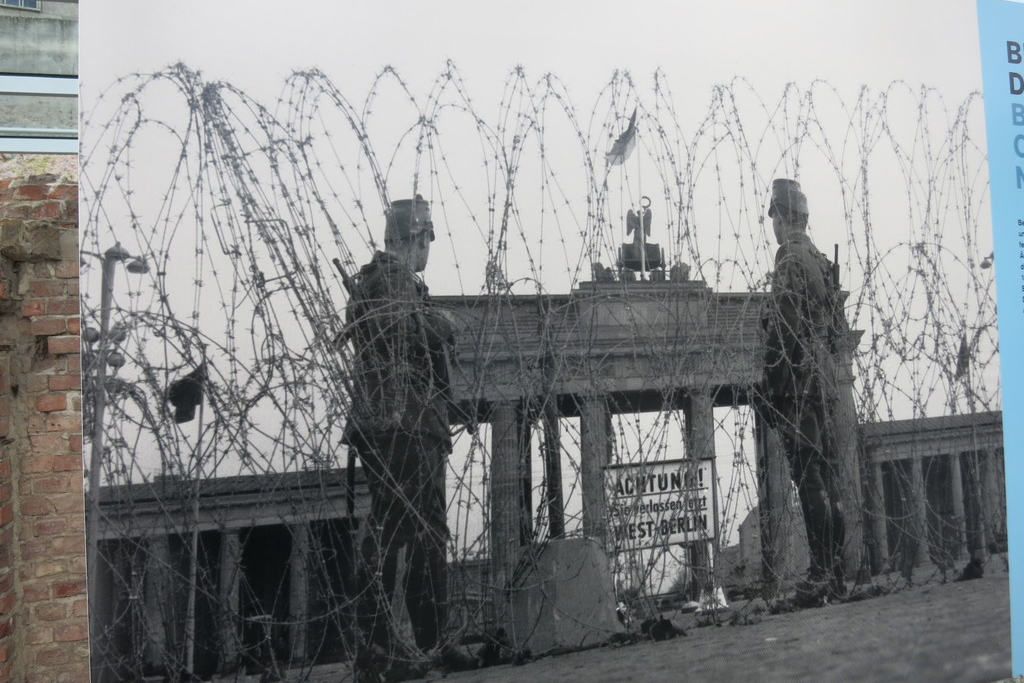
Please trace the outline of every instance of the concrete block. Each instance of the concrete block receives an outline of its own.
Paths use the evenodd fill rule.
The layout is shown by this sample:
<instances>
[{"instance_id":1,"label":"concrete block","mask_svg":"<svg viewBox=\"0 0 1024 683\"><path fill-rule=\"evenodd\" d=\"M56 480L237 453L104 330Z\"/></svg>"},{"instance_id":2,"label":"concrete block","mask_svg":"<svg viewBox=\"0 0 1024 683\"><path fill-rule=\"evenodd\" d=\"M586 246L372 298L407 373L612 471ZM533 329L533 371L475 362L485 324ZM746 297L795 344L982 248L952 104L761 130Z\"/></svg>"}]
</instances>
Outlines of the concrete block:
<instances>
[{"instance_id":1,"label":"concrete block","mask_svg":"<svg viewBox=\"0 0 1024 683\"><path fill-rule=\"evenodd\" d=\"M551 541L538 549L530 548L525 551L533 555L522 562L529 567L517 585L512 601L512 639L517 645L531 649L535 655L556 648L574 648L604 642L615 633L621 633L623 629L616 616L616 604L609 561L602 548L592 539L575 538Z\"/></svg>"}]
</instances>

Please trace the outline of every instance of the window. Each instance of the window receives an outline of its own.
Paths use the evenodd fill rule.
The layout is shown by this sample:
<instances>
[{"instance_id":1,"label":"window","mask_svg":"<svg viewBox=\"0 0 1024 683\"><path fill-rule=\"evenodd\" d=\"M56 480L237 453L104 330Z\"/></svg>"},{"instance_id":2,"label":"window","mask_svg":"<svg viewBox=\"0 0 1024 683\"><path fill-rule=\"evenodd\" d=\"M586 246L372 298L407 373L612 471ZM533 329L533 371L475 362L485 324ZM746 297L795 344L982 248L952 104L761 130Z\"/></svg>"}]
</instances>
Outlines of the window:
<instances>
[{"instance_id":1,"label":"window","mask_svg":"<svg viewBox=\"0 0 1024 683\"><path fill-rule=\"evenodd\" d=\"M0 0L0 6L34 10L40 10L40 4L39 0Z\"/></svg>"}]
</instances>

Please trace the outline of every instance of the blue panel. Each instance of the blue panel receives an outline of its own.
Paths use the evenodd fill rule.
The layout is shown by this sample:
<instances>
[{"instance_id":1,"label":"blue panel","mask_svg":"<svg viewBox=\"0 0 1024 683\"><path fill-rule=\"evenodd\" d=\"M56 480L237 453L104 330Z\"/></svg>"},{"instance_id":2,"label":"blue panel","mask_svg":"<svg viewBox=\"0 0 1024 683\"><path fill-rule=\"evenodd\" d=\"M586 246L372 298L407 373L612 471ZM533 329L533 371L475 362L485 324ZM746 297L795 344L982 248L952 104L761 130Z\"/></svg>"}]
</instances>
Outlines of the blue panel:
<instances>
[{"instance_id":1,"label":"blue panel","mask_svg":"<svg viewBox=\"0 0 1024 683\"><path fill-rule=\"evenodd\" d=\"M1013 675L1024 674L1024 497L1013 494L1024 490L1024 411L1024 256L1024 57L1024 4L1002 0L978 0L978 9L994 239L995 271L1003 396L1005 473L1010 561L1010 585Z\"/></svg>"}]
</instances>

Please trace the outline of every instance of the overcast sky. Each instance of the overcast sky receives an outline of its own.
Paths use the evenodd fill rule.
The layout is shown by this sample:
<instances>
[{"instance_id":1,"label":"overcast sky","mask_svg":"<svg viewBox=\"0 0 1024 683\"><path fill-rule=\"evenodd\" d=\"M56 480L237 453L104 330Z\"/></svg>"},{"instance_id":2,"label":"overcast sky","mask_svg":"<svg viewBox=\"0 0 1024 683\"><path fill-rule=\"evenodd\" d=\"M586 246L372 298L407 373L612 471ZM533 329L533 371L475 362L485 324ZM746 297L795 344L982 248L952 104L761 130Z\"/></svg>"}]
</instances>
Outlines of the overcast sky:
<instances>
[{"instance_id":1,"label":"overcast sky","mask_svg":"<svg viewBox=\"0 0 1024 683\"><path fill-rule=\"evenodd\" d=\"M246 88L269 87L273 93L293 69L319 67L344 90L363 91L373 75L389 63L405 76L415 91L425 91L448 59L453 59L475 93L501 86L496 77L521 64L534 76L553 71L565 80L579 98L591 97L615 69L628 69L640 80L661 66L672 77L678 96L691 91L703 101L707 87L742 74L761 88L822 78L838 86L884 85L896 77L955 91L971 91L980 81L975 5L963 0L799 0L784 3L749 0L691 3L668 0L641 0L636 2L519 0L506 3L479 2L474 0L286 3L257 0L211 2L195 0L149 3L132 0L81 0L81 72L85 105L97 89L129 71L152 71L179 60L204 71L205 78L227 80Z\"/></svg>"}]
</instances>

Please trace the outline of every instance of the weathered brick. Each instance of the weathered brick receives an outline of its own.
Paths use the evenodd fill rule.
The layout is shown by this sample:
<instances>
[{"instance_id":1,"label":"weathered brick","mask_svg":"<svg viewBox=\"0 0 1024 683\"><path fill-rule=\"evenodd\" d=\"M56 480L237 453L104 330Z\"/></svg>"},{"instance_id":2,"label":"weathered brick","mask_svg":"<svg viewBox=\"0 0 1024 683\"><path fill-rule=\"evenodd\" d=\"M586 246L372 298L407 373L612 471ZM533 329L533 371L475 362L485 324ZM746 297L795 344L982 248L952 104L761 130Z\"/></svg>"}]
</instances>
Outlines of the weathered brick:
<instances>
[{"instance_id":1,"label":"weathered brick","mask_svg":"<svg viewBox=\"0 0 1024 683\"><path fill-rule=\"evenodd\" d=\"M67 528L67 521L58 517L53 519L47 519L36 521L33 525L33 534L37 536L49 536L64 533Z\"/></svg>"},{"instance_id":2,"label":"weathered brick","mask_svg":"<svg viewBox=\"0 0 1024 683\"><path fill-rule=\"evenodd\" d=\"M81 375L76 373L61 375L52 375L48 377L48 389L52 391L57 391L80 390L82 386L81 379Z\"/></svg>"},{"instance_id":3,"label":"weathered brick","mask_svg":"<svg viewBox=\"0 0 1024 683\"><path fill-rule=\"evenodd\" d=\"M58 185L53 185L49 188L48 199L59 199L71 201L78 201L78 184L60 184Z\"/></svg>"},{"instance_id":4,"label":"weathered brick","mask_svg":"<svg viewBox=\"0 0 1024 683\"><path fill-rule=\"evenodd\" d=\"M0 504L7 503L11 501L13 493L13 486L10 482L0 485Z\"/></svg>"},{"instance_id":5,"label":"weathered brick","mask_svg":"<svg viewBox=\"0 0 1024 683\"><path fill-rule=\"evenodd\" d=\"M42 200L47 198L50 192L50 188L44 185L32 184L26 184L17 188L14 194L15 198L32 201Z\"/></svg>"},{"instance_id":6,"label":"weathered brick","mask_svg":"<svg viewBox=\"0 0 1024 683\"><path fill-rule=\"evenodd\" d=\"M11 522L14 516L13 511L13 503L9 503L4 505L0 505L0 525L5 525Z\"/></svg>"},{"instance_id":7,"label":"weathered brick","mask_svg":"<svg viewBox=\"0 0 1024 683\"><path fill-rule=\"evenodd\" d=\"M59 240L59 249L60 257L66 260L70 260L79 258L78 232L74 228L60 231ZM72 225L71 228L76 227Z\"/></svg>"},{"instance_id":8,"label":"weathered brick","mask_svg":"<svg viewBox=\"0 0 1024 683\"><path fill-rule=\"evenodd\" d=\"M46 562L38 562L34 564L34 568L33 575L38 578L48 577L65 572L67 569L67 562L58 560L53 560Z\"/></svg>"},{"instance_id":9,"label":"weathered brick","mask_svg":"<svg viewBox=\"0 0 1024 683\"><path fill-rule=\"evenodd\" d=\"M63 648L50 648L37 651L35 655L34 662L36 666L55 666L65 664L70 661L70 653L67 649Z\"/></svg>"},{"instance_id":10,"label":"weathered brick","mask_svg":"<svg viewBox=\"0 0 1024 683\"><path fill-rule=\"evenodd\" d=\"M31 217L33 205L29 203L0 202L0 218L10 219L13 222L18 223Z\"/></svg>"},{"instance_id":11,"label":"weathered brick","mask_svg":"<svg viewBox=\"0 0 1024 683\"><path fill-rule=\"evenodd\" d=\"M67 319L63 317L46 317L33 319L30 324L31 334L39 336L48 336L67 333Z\"/></svg>"},{"instance_id":12,"label":"weathered brick","mask_svg":"<svg viewBox=\"0 0 1024 683\"><path fill-rule=\"evenodd\" d=\"M56 279L37 279L30 282L27 293L31 297L45 298L60 297L62 298L66 296L68 282L64 280Z\"/></svg>"},{"instance_id":13,"label":"weathered brick","mask_svg":"<svg viewBox=\"0 0 1024 683\"><path fill-rule=\"evenodd\" d=\"M79 623L75 624L65 624L54 627L54 639L58 642L72 642L86 640L88 636L88 628L86 624Z\"/></svg>"},{"instance_id":14,"label":"weathered brick","mask_svg":"<svg viewBox=\"0 0 1024 683\"><path fill-rule=\"evenodd\" d=\"M79 298L66 298L50 299L45 301L45 310L47 315L79 315L80 311Z\"/></svg>"},{"instance_id":15,"label":"weathered brick","mask_svg":"<svg viewBox=\"0 0 1024 683\"><path fill-rule=\"evenodd\" d=\"M6 416L10 415L11 401L10 397L0 397L0 416Z\"/></svg>"},{"instance_id":16,"label":"weathered brick","mask_svg":"<svg viewBox=\"0 0 1024 683\"><path fill-rule=\"evenodd\" d=\"M69 436L69 448L72 452L81 453L83 446L83 436L80 434L73 434Z\"/></svg>"},{"instance_id":17,"label":"weathered brick","mask_svg":"<svg viewBox=\"0 0 1024 683\"><path fill-rule=\"evenodd\" d=\"M80 317L76 316L67 318L67 331L71 334L80 335L81 331L81 322Z\"/></svg>"},{"instance_id":18,"label":"weathered brick","mask_svg":"<svg viewBox=\"0 0 1024 683\"><path fill-rule=\"evenodd\" d=\"M62 495L51 498L55 511L59 514L73 514L84 513L84 500L81 496L71 495Z\"/></svg>"},{"instance_id":19,"label":"weathered brick","mask_svg":"<svg viewBox=\"0 0 1024 683\"><path fill-rule=\"evenodd\" d=\"M28 270L22 272L26 272L26 277L30 279L41 280L49 280L55 277L54 273L53 262L49 260L29 262L25 266Z\"/></svg>"},{"instance_id":20,"label":"weathered brick","mask_svg":"<svg viewBox=\"0 0 1024 683\"><path fill-rule=\"evenodd\" d=\"M87 568L85 554L78 556L69 558L67 563L68 567L67 572L73 575L80 575L85 576L86 570Z\"/></svg>"},{"instance_id":21,"label":"weathered brick","mask_svg":"<svg viewBox=\"0 0 1024 683\"><path fill-rule=\"evenodd\" d=\"M36 409L42 412L48 412L61 411L67 409L67 394L59 393L42 394L36 398L35 405Z\"/></svg>"},{"instance_id":22,"label":"weathered brick","mask_svg":"<svg viewBox=\"0 0 1024 683\"><path fill-rule=\"evenodd\" d=\"M58 581L53 583L53 591L55 599L77 595L86 595L86 584L84 580L78 580L76 581Z\"/></svg>"},{"instance_id":23,"label":"weathered brick","mask_svg":"<svg viewBox=\"0 0 1024 683\"><path fill-rule=\"evenodd\" d=\"M67 452L66 440L66 436L58 433L44 433L42 434L34 434L29 437L30 444L34 452L44 454L55 455Z\"/></svg>"},{"instance_id":24,"label":"weathered brick","mask_svg":"<svg viewBox=\"0 0 1024 683\"><path fill-rule=\"evenodd\" d=\"M20 632L24 629L27 644L44 644L53 642L53 627L49 625L31 624L33 625L25 625L18 631Z\"/></svg>"},{"instance_id":25,"label":"weathered brick","mask_svg":"<svg viewBox=\"0 0 1024 683\"><path fill-rule=\"evenodd\" d=\"M80 262L77 260L65 260L59 262L55 265L54 274L59 278L75 278L79 277L80 271Z\"/></svg>"},{"instance_id":26,"label":"weathered brick","mask_svg":"<svg viewBox=\"0 0 1024 683\"><path fill-rule=\"evenodd\" d=\"M54 556L50 549L51 543L49 540L34 540L21 543L21 561L24 563L43 557Z\"/></svg>"},{"instance_id":27,"label":"weathered brick","mask_svg":"<svg viewBox=\"0 0 1024 683\"><path fill-rule=\"evenodd\" d=\"M81 471L83 468L82 457L80 456L57 456L53 459L52 466L52 471L56 472L71 471Z\"/></svg>"},{"instance_id":28,"label":"weathered brick","mask_svg":"<svg viewBox=\"0 0 1024 683\"><path fill-rule=\"evenodd\" d=\"M65 493L71 490L71 475L66 474L38 478L31 480L31 485L32 493L39 495Z\"/></svg>"},{"instance_id":29,"label":"weathered brick","mask_svg":"<svg viewBox=\"0 0 1024 683\"><path fill-rule=\"evenodd\" d=\"M76 432L81 430L81 418L79 414L59 413L49 415L46 421L46 430L52 432L56 431L69 432Z\"/></svg>"},{"instance_id":30,"label":"weathered brick","mask_svg":"<svg viewBox=\"0 0 1024 683\"><path fill-rule=\"evenodd\" d=\"M48 390L50 374L45 372L34 372L26 376L25 387L29 394L35 394L42 393Z\"/></svg>"},{"instance_id":31,"label":"weathered brick","mask_svg":"<svg viewBox=\"0 0 1024 683\"><path fill-rule=\"evenodd\" d=\"M22 599L26 602L33 602L50 599L50 585L43 583L27 583L22 585Z\"/></svg>"},{"instance_id":32,"label":"weathered brick","mask_svg":"<svg viewBox=\"0 0 1024 683\"><path fill-rule=\"evenodd\" d=\"M66 371L76 373L81 371L81 355L77 353L68 356L66 360Z\"/></svg>"},{"instance_id":33,"label":"weathered brick","mask_svg":"<svg viewBox=\"0 0 1024 683\"><path fill-rule=\"evenodd\" d=\"M45 353L42 348L38 348L32 359L30 369L30 374L47 374L60 373L66 369L66 364L63 357L56 357Z\"/></svg>"},{"instance_id":34,"label":"weathered brick","mask_svg":"<svg viewBox=\"0 0 1024 683\"><path fill-rule=\"evenodd\" d=\"M84 536L64 536L66 537L55 538L51 544L51 551L55 556L64 555L80 555L85 553L86 549L85 540Z\"/></svg>"},{"instance_id":35,"label":"weathered brick","mask_svg":"<svg viewBox=\"0 0 1024 683\"><path fill-rule=\"evenodd\" d=\"M29 496L21 498L19 509L20 513L25 516L36 516L53 513L54 509L54 505L51 499L43 496Z\"/></svg>"},{"instance_id":36,"label":"weathered brick","mask_svg":"<svg viewBox=\"0 0 1024 683\"><path fill-rule=\"evenodd\" d=\"M34 606L32 610L32 616L42 621L53 621L65 619L67 615L67 605L62 602L44 602Z\"/></svg>"},{"instance_id":37,"label":"weathered brick","mask_svg":"<svg viewBox=\"0 0 1024 683\"><path fill-rule=\"evenodd\" d=\"M38 219L54 219L64 217L66 210L66 206L64 202L60 201L46 201L35 206L30 213L32 217Z\"/></svg>"},{"instance_id":38,"label":"weathered brick","mask_svg":"<svg viewBox=\"0 0 1024 683\"><path fill-rule=\"evenodd\" d=\"M38 449L43 454L25 458L21 461L20 465L21 473L30 474L46 472L59 471L55 469L55 456L47 453L45 449ZM62 456L66 458L71 456Z\"/></svg>"},{"instance_id":39,"label":"weathered brick","mask_svg":"<svg viewBox=\"0 0 1024 683\"><path fill-rule=\"evenodd\" d=\"M17 597L12 591L0 597L0 615L6 615L12 613L13 608L17 601Z\"/></svg>"},{"instance_id":40,"label":"weathered brick","mask_svg":"<svg viewBox=\"0 0 1024 683\"><path fill-rule=\"evenodd\" d=\"M33 412L28 415L28 418L25 422L26 431L29 436L38 435L47 431L47 415Z\"/></svg>"},{"instance_id":41,"label":"weathered brick","mask_svg":"<svg viewBox=\"0 0 1024 683\"><path fill-rule=\"evenodd\" d=\"M72 615L78 617L88 617L88 601L85 599L74 600L72 607Z\"/></svg>"},{"instance_id":42,"label":"weathered brick","mask_svg":"<svg viewBox=\"0 0 1024 683\"><path fill-rule=\"evenodd\" d=\"M80 338L76 335L69 335L65 336L52 336L47 339L47 344L48 352L52 354L78 354L80 351Z\"/></svg>"}]
</instances>

